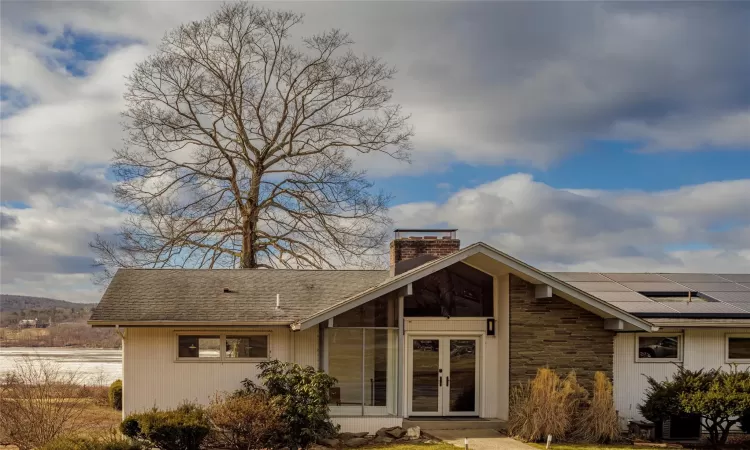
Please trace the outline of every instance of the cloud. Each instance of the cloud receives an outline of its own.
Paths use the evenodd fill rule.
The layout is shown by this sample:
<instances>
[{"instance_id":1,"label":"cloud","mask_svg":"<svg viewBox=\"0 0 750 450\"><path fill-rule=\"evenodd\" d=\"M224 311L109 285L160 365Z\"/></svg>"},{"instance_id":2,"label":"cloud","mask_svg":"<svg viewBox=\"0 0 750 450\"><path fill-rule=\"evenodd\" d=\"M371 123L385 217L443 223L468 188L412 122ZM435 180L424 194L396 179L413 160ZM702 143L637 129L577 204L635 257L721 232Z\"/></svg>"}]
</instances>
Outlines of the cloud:
<instances>
[{"instance_id":1,"label":"cloud","mask_svg":"<svg viewBox=\"0 0 750 450\"><path fill-rule=\"evenodd\" d=\"M746 124L750 118L750 45L746 37L750 5L739 3L686 4L528 3L359 3L275 3L272 8L290 8L306 14L306 22L294 32L297 37L337 26L351 33L357 50L381 57L401 70L394 83L395 97L411 115L416 130L414 166L398 165L386 158L365 157L362 164L379 174L439 170L455 160L477 164L502 164L511 161L545 167L582 148L588 141L625 139L648 151L748 148L750 141ZM172 3L143 4L127 2L52 4L43 9L19 1L3 8L3 83L40 100L25 113L7 123L3 140L12 164L39 163L44 153L53 153L50 163L69 167L77 157L99 162L108 161L109 150L120 145L119 117L124 76L154 48L164 31L186 21L200 19L219 6L212 2L190 3L187 9ZM97 36L102 45L93 47L99 61L87 68L87 77L74 77L61 65L45 66L45 61L65 61L74 46L67 41ZM47 33L29 32L28 22L42 25Z\"/></svg>"},{"instance_id":2,"label":"cloud","mask_svg":"<svg viewBox=\"0 0 750 450\"><path fill-rule=\"evenodd\" d=\"M53 170L42 168L24 171L11 167L2 166L0 170L0 202L29 202L32 196L41 195L48 197L58 197L74 195L87 195L93 193L105 193L111 189L110 183L105 180L103 176L84 172L76 172L69 170Z\"/></svg>"},{"instance_id":3,"label":"cloud","mask_svg":"<svg viewBox=\"0 0 750 450\"><path fill-rule=\"evenodd\" d=\"M398 227L444 226L457 229L465 243L483 241L535 265L554 270L680 271L750 272L750 205L747 201L747 194L750 190L750 179L710 183L657 192L627 191L581 191L557 189L536 181L528 174L519 173L507 176L474 188L458 191L444 202L427 202L398 205L390 212Z\"/></svg>"},{"instance_id":4,"label":"cloud","mask_svg":"<svg viewBox=\"0 0 750 450\"><path fill-rule=\"evenodd\" d=\"M18 220L16 216L2 212L0 210L0 229L10 229L15 228L18 223Z\"/></svg>"}]
</instances>

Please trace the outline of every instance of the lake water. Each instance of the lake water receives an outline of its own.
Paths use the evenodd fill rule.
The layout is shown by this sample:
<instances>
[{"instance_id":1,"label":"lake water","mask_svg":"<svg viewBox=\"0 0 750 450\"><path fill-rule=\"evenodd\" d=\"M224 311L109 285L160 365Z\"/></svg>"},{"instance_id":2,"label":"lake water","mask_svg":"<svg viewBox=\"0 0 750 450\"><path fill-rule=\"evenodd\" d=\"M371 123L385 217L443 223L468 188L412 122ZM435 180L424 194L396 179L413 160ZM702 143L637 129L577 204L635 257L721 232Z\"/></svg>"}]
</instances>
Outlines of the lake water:
<instances>
[{"instance_id":1,"label":"lake water","mask_svg":"<svg viewBox=\"0 0 750 450\"><path fill-rule=\"evenodd\" d=\"M118 349L94 349L62 347L41 347L33 348L9 347L0 349L0 376L12 371L17 361L27 357L33 359L40 359L58 364L61 370L67 372L77 372L83 383L98 383L100 380L108 384L117 379L122 377L122 351Z\"/></svg>"}]
</instances>

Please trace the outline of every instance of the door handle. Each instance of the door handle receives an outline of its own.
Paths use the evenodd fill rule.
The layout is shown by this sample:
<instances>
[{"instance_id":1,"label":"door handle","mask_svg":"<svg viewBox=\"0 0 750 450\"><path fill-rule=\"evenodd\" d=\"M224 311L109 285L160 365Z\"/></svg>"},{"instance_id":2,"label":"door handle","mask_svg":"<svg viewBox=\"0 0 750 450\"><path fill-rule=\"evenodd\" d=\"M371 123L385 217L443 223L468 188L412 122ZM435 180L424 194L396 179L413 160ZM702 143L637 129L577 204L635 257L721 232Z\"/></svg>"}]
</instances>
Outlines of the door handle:
<instances>
[{"instance_id":1,"label":"door handle","mask_svg":"<svg viewBox=\"0 0 750 450\"><path fill-rule=\"evenodd\" d=\"M446 386L449 387L450 385L450 378L448 375L446 378Z\"/></svg>"},{"instance_id":2,"label":"door handle","mask_svg":"<svg viewBox=\"0 0 750 450\"><path fill-rule=\"evenodd\" d=\"M439 386L442 387L442 376L443 375L439 376Z\"/></svg>"}]
</instances>

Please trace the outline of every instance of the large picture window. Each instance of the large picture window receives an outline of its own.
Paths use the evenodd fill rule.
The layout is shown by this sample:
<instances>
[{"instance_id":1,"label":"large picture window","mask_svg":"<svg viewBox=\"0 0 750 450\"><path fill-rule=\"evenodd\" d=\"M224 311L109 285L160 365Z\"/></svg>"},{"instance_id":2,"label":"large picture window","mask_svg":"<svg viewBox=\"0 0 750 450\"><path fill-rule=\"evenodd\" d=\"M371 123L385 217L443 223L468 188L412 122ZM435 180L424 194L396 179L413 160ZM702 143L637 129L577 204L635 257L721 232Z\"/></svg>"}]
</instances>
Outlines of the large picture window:
<instances>
[{"instance_id":1,"label":"large picture window","mask_svg":"<svg viewBox=\"0 0 750 450\"><path fill-rule=\"evenodd\" d=\"M682 336L678 334L662 335L637 335L636 340L637 362L672 362L681 361L682 357Z\"/></svg>"},{"instance_id":2,"label":"large picture window","mask_svg":"<svg viewBox=\"0 0 750 450\"><path fill-rule=\"evenodd\" d=\"M177 359L181 361L252 361L269 359L269 334L238 334L177 334Z\"/></svg>"},{"instance_id":3,"label":"large picture window","mask_svg":"<svg viewBox=\"0 0 750 450\"><path fill-rule=\"evenodd\" d=\"M493 277L488 274L463 263L456 263L444 269L419 279L413 283L413 295L404 298L404 316L409 317L490 317L494 315Z\"/></svg>"},{"instance_id":4,"label":"large picture window","mask_svg":"<svg viewBox=\"0 0 750 450\"><path fill-rule=\"evenodd\" d=\"M339 381L331 392L331 416L348 416L371 415L383 416L397 414L397 381L398 329L361 328L324 328L326 351L326 371Z\"/></svg>"}]
</instances>

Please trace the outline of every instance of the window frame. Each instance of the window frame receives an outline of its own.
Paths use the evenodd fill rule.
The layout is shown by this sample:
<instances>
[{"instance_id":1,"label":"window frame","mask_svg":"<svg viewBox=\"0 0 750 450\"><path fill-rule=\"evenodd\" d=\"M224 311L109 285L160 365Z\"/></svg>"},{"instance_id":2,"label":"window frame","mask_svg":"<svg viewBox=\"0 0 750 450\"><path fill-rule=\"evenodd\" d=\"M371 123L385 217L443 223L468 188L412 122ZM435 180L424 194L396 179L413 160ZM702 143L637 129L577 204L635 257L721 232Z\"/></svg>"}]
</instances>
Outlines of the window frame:
<instances>
[{"instance_id":1,"label":"window frame","mask_svg":"<svg viewBox=\"0 0 750 450\"><path fill-rule=\"evenodd\" d=\"M272 333L269 331L249 332L245 331L179 331L174 333L173 341L174 345L173 353L175 362L226 363L256 363L271 360L271 347ZM230 358L226 356L226 342L227 336L235 337L258 336L266 336L267 342L267 353L266 357L239 358ZM182 357L179 356L179 340L180 336L219 336L219 347L220 355L218 358Z\"/></svg>"},{"instance_id":2,"label":"window frame","mask_svg":"<svg viewBox=\"0 0 750 450\"><path fill-rule=\"evenodd\" d=\"M634 341L634 351L635 349L634 360L635 363L679 363L683 362L684 350L684 333L678 332L672 333L664 332L662 333L636 333ZM639 342L641 337L646 337L657 338L661 337L666 338L676 338L678 343L677 346L677 358L641 358L639 354L640 345Z\"/></svg>"},{"instance_id":3,"label":"window frame","mask_svg":"<svg viewBox=\"0 0 750 450\"><path fill-rule=\"evenodd\" d=\"M743 338L750 339L750 334L746 333L726 333L724 340L724 349L725 347L724 357L725 363L730 364L745 364L750 363L750 358L736 359L731 359L729 356L729 342L730 338Z\"/></svg>"}]
</instances>

